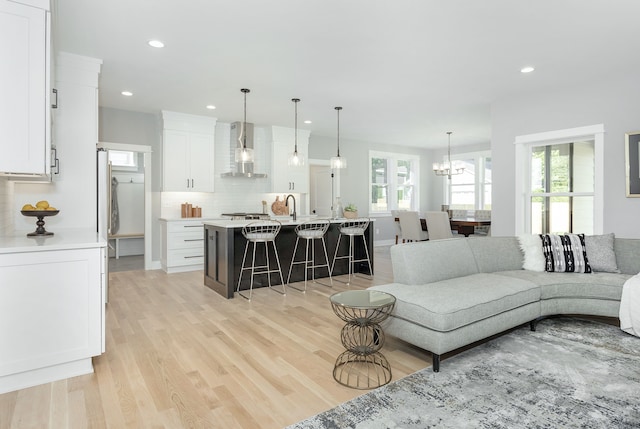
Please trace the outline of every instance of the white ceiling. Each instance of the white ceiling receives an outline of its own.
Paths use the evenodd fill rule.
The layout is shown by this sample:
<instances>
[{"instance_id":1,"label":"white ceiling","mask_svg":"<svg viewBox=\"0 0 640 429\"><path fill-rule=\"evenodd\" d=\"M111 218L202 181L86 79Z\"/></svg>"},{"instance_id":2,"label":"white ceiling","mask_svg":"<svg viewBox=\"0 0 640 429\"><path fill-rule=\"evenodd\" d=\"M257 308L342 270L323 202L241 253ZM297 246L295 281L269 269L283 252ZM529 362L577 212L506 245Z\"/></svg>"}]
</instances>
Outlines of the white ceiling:
<instances>
[{"instance_id":1,"label":"white ceiling","mask_svg":"<svg viewBox=\"0 0 640 429\"><path fill-rule=\"evenodd\" d=\"M294 127L294 97L302 99L298 105L299 128L310 129L314 135L336 136L336 106L344 107L340 115L341 138L427 147L446 147L446 131L453 131L452 146L490 141L490 103L497 99L602 79L640 69L640 1L636 0L177 0L54 0L54 49L103 59L100 87L100 106L153 113L168 110L215 117L224 122L242 120L243 98L240 88L252 89L247 98L247 121L262 125L268 124ZM160 39L167 45L162 49L148 47L147 40ZM533 65L537 71L524 75L518 70L525 65ZM133 91L133 98L120 95L123 90ZM213 112L204 108L209 103L218 107ZM311 125L301 124L307 118L313 121Z\"/></svg>"}]
</instances>

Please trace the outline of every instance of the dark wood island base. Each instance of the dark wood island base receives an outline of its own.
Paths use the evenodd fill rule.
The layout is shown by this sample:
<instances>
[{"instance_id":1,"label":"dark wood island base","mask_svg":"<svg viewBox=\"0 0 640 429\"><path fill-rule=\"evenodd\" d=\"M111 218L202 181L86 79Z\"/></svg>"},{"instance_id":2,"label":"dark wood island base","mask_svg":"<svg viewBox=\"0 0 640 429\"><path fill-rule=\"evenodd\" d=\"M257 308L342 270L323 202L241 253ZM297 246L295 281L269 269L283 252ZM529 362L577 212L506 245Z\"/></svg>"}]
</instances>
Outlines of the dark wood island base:
<instances>
[{"instance_id":1,"label":"dark wood island base","mask_svg":"<svg viewBox=\"0 0 640 429\"><path fill-rule=\"evenodd\" d=\"M204 284L221 295L229 299L234 297L240 272L246 240L242 234L242 227L250 221L221 221L209 223L205 222L205 232ZM276 244L285 282L291 264L296 237L295 228L300 222L284 222L276 240ZM333 220L325 236L330 267L338 240L340 224L346 220ZM371 223L365 232L368 250L371 260L371 269L374 270L373 245L373 224ZM336 263L332 275L336 276L349 273L347 259L338 259ZM291 274L291 282L304 281L304 265L295 265ZM362 239L356 236L355 241L355 259L362 259L366 257ZM266 260L264 246L259 243L256 253L256 264L264 264ZM366 263L355 263L355 272L373 275ZM255 276L254 288L266 286L267 281L266 275ZM340 244L339 255L346 255L348 251L349 240L343 238ZM328 268L317 268L315 274L316 278L329 277ZM316 260L324 261L324 254L318 241L315 250ZM249 289L250 275L244 275L242 281L240 290ZM273 285L282 284L278 273L271 275L271 281ZM297 260L302 259L304 254L304 246L298 245ZM274 258L273 250L269 249L269 257Z\"/></svg>"}]
</instances>

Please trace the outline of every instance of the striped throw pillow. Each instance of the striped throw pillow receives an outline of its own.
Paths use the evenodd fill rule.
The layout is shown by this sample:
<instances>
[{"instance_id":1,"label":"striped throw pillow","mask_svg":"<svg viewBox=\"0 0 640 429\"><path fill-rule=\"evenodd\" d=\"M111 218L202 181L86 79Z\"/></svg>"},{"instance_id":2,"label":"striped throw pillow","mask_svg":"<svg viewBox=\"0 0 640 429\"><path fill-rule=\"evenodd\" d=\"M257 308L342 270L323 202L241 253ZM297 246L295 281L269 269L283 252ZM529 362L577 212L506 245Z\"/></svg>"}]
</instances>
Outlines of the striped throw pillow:
<instances>
[{"instance_id":1,"label":"striped throw pillow","mask_svg":"<svg viewBox=\"0 0 640 429\"><path fill-rule=\"evenodd\" d=\"M545 271L550 272L563 272L586 273L591 273L592 271L588 261L585 244L584 234L567 234L561 235L545 234L541 234L542 245L545 258Z\"/></svg>"}]
</instances>

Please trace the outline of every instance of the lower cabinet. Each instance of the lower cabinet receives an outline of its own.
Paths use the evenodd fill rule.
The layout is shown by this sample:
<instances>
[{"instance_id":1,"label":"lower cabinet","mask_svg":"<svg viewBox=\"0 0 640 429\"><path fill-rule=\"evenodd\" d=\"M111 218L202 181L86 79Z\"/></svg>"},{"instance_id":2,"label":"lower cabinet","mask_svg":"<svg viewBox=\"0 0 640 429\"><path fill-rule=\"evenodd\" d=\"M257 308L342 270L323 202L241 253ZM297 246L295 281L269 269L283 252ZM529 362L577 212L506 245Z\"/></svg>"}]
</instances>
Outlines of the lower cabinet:
<instances>
[{"instance_id":1,"label":"lower cabinet","mask_svg":"<svg viewBox=\"0 0 640 429\"><path fill-rule=\"evenodd\" d=\"M199 218L190 220L167 220L161 219L163 243L161 262L163 270L168 273L199 270L203 269L204 263L204 232L203 219Z\"/></svg>"},{"instance_id":2,"label":"lower cabinet","mask_svg":"<svg viewBox=\"0 0 640 429\"><path fill-rule=\"evenodd\" d=\"M11 391L74 376L93 372L91 357L99 355L103 352L104 328L104 303L101 258L104 248L78 249L0 254L0 394Z\"/></svg>"}]
</instances>

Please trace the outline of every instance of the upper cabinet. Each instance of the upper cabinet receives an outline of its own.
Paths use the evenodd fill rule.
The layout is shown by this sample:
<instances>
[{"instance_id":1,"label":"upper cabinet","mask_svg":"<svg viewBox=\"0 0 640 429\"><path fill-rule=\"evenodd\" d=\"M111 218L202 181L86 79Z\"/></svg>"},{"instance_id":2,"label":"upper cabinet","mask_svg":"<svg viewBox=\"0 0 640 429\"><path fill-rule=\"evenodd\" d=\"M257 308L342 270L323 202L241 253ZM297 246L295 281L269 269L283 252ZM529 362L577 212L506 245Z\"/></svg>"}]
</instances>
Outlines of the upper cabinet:
<instances>
[{"instance_id":1,"label":"upper cabinet","mask_svg":"<svg viewBox=\"0 0 640 429\"><path fill-rule=\"evenodd\" d=\"M281 193L309 193L309 187L308 146L309 142L310 131L298 129L297 148L299 153L304 156L305 161L305 165L296 167L288 165L288 159L294 149L295 141L295 129L291 128L271 126L272 138L272 192Z\"/></svg>"},{"instance_id":2,"label":"upper cabinet","mask_svg":"<svg viewBox=\"0 0 640 429\"><path fill-rule=\"evenodd\" d=\"M0 80L3 84L3 93L0 99L0 173L37 174L48 174L50 170L50 60L50 17L48 0L20 0L16 1L0 0L0 76Z\"/></svg>"},{"instance_id":3,"label":"upper cabinet","mask_svg":"<svg viewBox=\"0 0 640 429\"><path fill-rule=\"evenodd\" d=\"M214 141L216 118L184 114L175 112L163 111L163 191L190 192L214 192Z\"/></svg>"}]
</instances>

